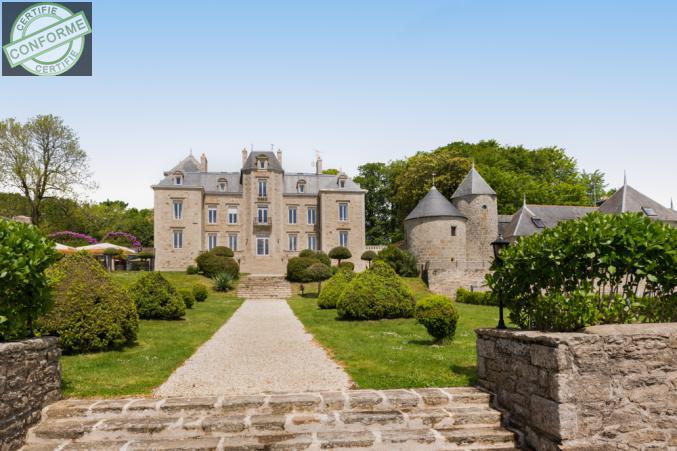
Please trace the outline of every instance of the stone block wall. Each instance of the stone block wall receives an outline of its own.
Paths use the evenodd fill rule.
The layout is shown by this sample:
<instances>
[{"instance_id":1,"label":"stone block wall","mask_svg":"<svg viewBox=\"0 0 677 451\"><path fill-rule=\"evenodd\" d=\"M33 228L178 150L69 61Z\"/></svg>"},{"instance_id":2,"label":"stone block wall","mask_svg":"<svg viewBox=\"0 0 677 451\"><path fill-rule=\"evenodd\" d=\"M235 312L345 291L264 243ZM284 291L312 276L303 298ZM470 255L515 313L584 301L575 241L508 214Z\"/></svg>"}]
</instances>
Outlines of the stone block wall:
<instances>
[{"instance_id":1,"label":"stone block wall","mask_svg":"<svg viewBox=\"0 0 677 451\"><path fill-rule=\"evenodd\" d=\"M59 399L61 379L59 362L60 352L57 337L44 337L15 342L0 343L0 450L17 450L22 444L28 429L39 421L44 406Z\"/></svg>"},{"instance_id":2,"label":"stone block wall","mask_svg":"<svg viewBox=\"0 0 677 451\"><path fill-rule=\"evenodd\" d=\"M496 407L503 411L508 424L523 432L527 447L538 450L677 449L677 323L663 324L611 325L590 327L579 333L552 333L487 329L477 329L478 385L494 393Z\"/></svg>"}]
</instances>

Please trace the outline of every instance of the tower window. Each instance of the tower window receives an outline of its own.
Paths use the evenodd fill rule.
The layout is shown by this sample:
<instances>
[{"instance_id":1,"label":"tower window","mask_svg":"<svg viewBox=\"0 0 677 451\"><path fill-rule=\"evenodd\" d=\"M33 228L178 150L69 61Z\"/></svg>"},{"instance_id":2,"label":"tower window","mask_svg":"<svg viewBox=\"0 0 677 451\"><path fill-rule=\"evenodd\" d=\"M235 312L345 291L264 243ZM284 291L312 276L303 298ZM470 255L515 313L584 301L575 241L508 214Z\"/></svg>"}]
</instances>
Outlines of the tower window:
<instances>
[{"instance_id":1,"label":"tower window","mask_svg":"<svg viewBox=\"0 0 677 451\"><path fill-rule=\"evenodd\" d=\"M457 227L455 226L451 226L450 233L451 236L456 236L457 231Z\"/></svg>"}]
</instances>

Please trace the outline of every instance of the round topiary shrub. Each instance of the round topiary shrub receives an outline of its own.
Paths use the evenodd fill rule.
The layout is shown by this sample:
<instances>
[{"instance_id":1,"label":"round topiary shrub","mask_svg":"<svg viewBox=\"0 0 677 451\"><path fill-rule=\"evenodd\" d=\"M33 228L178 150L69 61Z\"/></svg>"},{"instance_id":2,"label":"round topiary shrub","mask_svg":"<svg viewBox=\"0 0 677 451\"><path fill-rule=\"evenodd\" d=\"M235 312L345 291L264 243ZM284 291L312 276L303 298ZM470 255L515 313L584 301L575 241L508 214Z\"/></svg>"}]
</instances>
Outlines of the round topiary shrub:
<instances>
[{"instance_id":1,"label":"round topiary shrub","mask_svg":"<svg viewBox=\"0 0 677 451\"><path fill-rule=\"evenodd\" d=\"M330 259L335 259L338 261L337 265L340 265L341 261L352 257L352 254L348 248L342 246L338 246L331 249L328 255Z\"/></svg>"},{"instance_id":2,"label":"round topiary shrub","mask_svg":"<svg viewBox=\"0 0 677 451\"><path fill-rule=\"evenodd\" d=\"M415 277L419 275L419 270L417 265L415 256L409 252L392 245L390 245L378 253L375 260L387 262L395 271L399 275L405 277Z\"/></svg>"},{"instance_id":3,"label":"round topiary shrub","mask_svg":"<svg viewBox=\"0 0 677 451\"><path fill-rule=\"evenodd\" d=\"M211 253L218 256L228 257L232 257L234 256L234 252L229 248L224 246L217 246L208 251Z\"/></svg>"},{"instance_id":4,"label":"round topiary shrub","mask_svg":"<svg viewBox=\"0 0 677 451\"><path fill-rule=\"evenodd\" d=\"M344 270L340 270L328 280L318 297L318 306L322 309L335 309L338 300L348 286L354 275L353 271Z\"/></svg>"},{"instance_id":5,"label":"round topiary shrub","mask_svg":"<svg viewBox=\"0 0 677 451\"><path fill-rule=\"evenodd\" d=\"M52 305L52 299L48 276L44 272L62 255L55 252L53 242L49 240L35 227L23 223L0 220L0 340L9 340L33 336L33 324L36 318L47 312Z\"/></svg>"},{"instance_id":6,"label":"round topiary shrub","mask_svg":"<svg viewBox=\"0 0 677 451\"><path fill-rule=\"evenodd\" d=\"M336 305L339 318L346 319L366 320L373 319L412 317L414 305L413 295L410 289L406 286L389 266L381 262L376 262L373 269L357 274L343 292Z\"/></svg>"},{"instance_id":7,"label":"round topiary shrub","mask_svg":"<svg viewBox=\"0 0 677 451\"><path fill-rule=\"evenodd\" d=\"M287 279L292 282L309 282L308 277L305 270L315 263L317 263L316 259L309 257L294 257L288 260L287 267Z\"/></svg>"},{"instance_id":8,"label":"round topiary shrub","mask_svg":"<svg viewBox=\"0 0 677 451\"><path fill-rule=\"evenodd\" d=\"M136 338L138 329L138 319L136 307L126 290L112 279L109 274L96 259L84 253L78 253L64 257L46 272L54 288L54 306L50 312L38 320L36 325L41 334L59 335L60 344L65 353L95 352L118 348L133 343Z\"/></svg>"},{"instance_id":9,"label":"round topiary shrub","mask_svg":"<svg viewBox=\"0 0 677 451\"><path fill-rule=\"evenodd\" d=\"M211 278L220 273L228 273L236 280L239 276L239 264L232 258L214 254L209 252L198 255L196 261L199 271L203 273L206 276Z\"/></svg>"},{"instance_id":10,"label":"round topiary shrub","mask_svg":"<svg viewBox=\"0 0 677 451\"><path fill-rule=\"evenodd\" d=\"M430 335L438 341L447 339L451 339L454 337L459 316L452 302L448 297L439 295L430 295L420 300L416 303L414 315L418 322L424 326Z\"/></svg>"},{"instance_id":11,"label":"round topiary shrub","mask_svg":"<svg viewBox=\"0 0 677 451\"><path fill-rule=\"evenodd\" d=\"M195 297L191 289L180 289L178 291L182 298L184 302L186 308L191 309L193 306L195 302Z\"/></svg>"},{"instance_id":12,"label":"round topiary shrub","mask_svg":"<svg viewBox=\"0 0 677 451\"><path fill-rule=\"evenodd\" d=\"M142 275L130 289L131 295L136 304L139 317L145 319L179 319L185 315L185 305L183 300L174 287L158 272L150 272Z\"/></svg>"},{"instance_id":13,"label":"round topiary shrub","mask_svg":"<svg viewBox=\"0 0 677 451\"><path fill-rule=\"evenodd\" d=\"M208 292L207 288L202 285L194 285L192 289L192 292L196 302L204 302L208 297Z\"/></svg>"}]
</instances>

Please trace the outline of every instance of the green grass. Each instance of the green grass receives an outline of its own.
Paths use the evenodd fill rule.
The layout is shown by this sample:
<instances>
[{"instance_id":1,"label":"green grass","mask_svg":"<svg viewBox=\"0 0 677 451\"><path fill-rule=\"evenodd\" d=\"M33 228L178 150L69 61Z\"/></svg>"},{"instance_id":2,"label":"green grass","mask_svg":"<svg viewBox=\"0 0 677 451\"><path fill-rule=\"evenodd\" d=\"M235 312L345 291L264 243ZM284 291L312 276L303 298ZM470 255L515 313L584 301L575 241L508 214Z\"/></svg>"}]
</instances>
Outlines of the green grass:
<instances>
[{"instance_id":1,"label":"green grass","mask_svg":"<svg viewBox=\"0 0 677 451\"><path fill-rule=\"evenodd\" d=\"M371 321L336 321L336 310L319 310L313 295L316 290L316 284L306 284L306 293L311 292L310 296L303 298L297 295L288 301L290 306L309 332L341 363L359 387L377 389L440 386L462 386L473 385L476 380L476 357L474 328L495 327L498 320L498 311L497 307L456 304L460 317L454 340L441 345L435 344L424 328L413 319L402 319ZM411 287L417 300L430 293L422 281L416 278L404 278L405 282ZM294 284L295 293L298 293L298 284Z\"/></svg>"},{"instance_id":2,"label":"green grass","mask_svg":"<svg viewBox=\"0 0 677 451\"><path fill-rule=\"evenodd\" d=\"M62 390L65 397L107 397L129 395L146 395L166 380L172 372L194 353L199 346L213 335L216 331L235 311L241 305L242 301L234 297L234 292L224 293L216 293L210 289L210 295L205 302L195 304L193 309L188 309L184 319L177 321L140 320L140 324L137 344L124 350L62 357ZM190 275L178 273L162 273L178 288L190 288L197 282L211 288L211 280L198 275ZM113 272L113 277L128 287L143 273L137 272Z\"/></svg>"}]
</instances>

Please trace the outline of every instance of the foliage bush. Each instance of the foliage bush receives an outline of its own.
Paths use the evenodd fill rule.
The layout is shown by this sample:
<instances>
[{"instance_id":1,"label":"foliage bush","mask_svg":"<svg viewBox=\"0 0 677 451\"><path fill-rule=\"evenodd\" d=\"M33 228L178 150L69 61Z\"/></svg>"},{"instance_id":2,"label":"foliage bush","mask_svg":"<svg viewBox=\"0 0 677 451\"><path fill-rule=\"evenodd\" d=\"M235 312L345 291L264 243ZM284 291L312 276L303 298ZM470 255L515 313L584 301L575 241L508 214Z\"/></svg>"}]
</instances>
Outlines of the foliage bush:
<instances>
[{"instance_id":1,"label":"foliage bush","mask_svg":"<svg viewBox=\"0 0 677 451\"><path fill-rule=\"evenodd\" d=\"M134 342L138 331L138 317L135 305L126 290L111 278L109 274L96 259L85 253L77 253L64 257L46 271L54 288L54 306L49 313L37 320L36 327L40 333L60 336L60 345L64 352L69 354L87 352L93 352L119 348Z\"/></svg>"},{"instance_id":2,"label":"foliage bush","mask_svg":"<svg viewBox=\"0 0 677 451\"><path fill-rule=\"evenodd\" d=\"M341 261L352 257L351 251L347 248L342 246L332 248L327 256L331 259L335 259L338 261L338 265L340 265Z\"/></svg>"},{"instance_id":3,"label":"foliage bush","mask_svg":"<svg viewBox=\"0 0 677 451\"><path fill-rule=\"evenodd\" d=\"M317 261L314 263L305 270L305 276L309 282L318 282L318 294L321 293L321 286L322 282L330 278L333 274L330 268L326 265Z\"/></svg>"},{"instance_id":4,"label":"foliage bush","mask_svg":"<svg viewBox=\"0 0 677 451\"><path fill-rule=\"evenodd\" d=\"M230 248L223 246L216 246L209 251L209 252L213 254L218 256L229 257L234 257L234 253Z\"/></svg>"},{"instance_id":5,"label":"foliage bush","mask_svg":"<svg viewBox=\"0 0 677 451\"><path fill-rule=\"evenodd\" d=\"M109 232L103 237L101 241L134 249L137 249L143 247L140 241L135 235L125 232L117 231L119 232Z\"/></svg>"},{"instance_id":6,"label":"foliage bush","mask_svg":"<svg viewBox=\"0 0 677 451\"><path fill-rule=\"evenodd\" d=\"M369 320L373 319L411 317L414 306L413 296L411 291L388 265L382 262L375 262L373 269L357 274L350 282L348 286L343 292L336 305L339 318L344 319Z\"/></svg>"},{"instance_id":7,"label":"foliage bush","mask_svg":"<svg viewBox=\"0 0 677 451\"><path fill-rule=\"evenodd\" d=\"M215 291L220 292L225 292L231 290L233 287L234 280L232 276L228 273L222 272L213 277L213 287Z\"/></svg>"},{"instance_id":8,"label":"foliage bush","mask_svg":"<svg viewBox=\"0 0 677 451\"><path fill-rule=\"evenodd\" d=\"M191 275L193 275L198 274L199 270L198 270L197 266L193 265L189 265L186 269L186 274Z\"/></svg>"},{"instance_id":9,"label":"foliage bush","mask_svg":"<svg viewBox=\"0 0 677 451\"><path fill-rule=\"evenodd\" d=\"M214 254L210 252L200 254L196 259L196 261L199 271L201 272L206 276L211 278L220 273L229 273L233 279L239 278L239 264L232 258Z\"/></svg>"},{"instance_id":10,"label":"foliage bush","mask_svg":"<svg viewBox=\"0 0 677 451\"><path fill-rule=\"evenodd\" d=\"M430 295L418 301L415 307L414 316L419 323L423 325L431 336L438 340L451 339L454 337L459 316L452 302L448 297L439 295Z\"/></svg>"},{"instance_id":11,"label":"foliage bush","mask_svg":"<svg viewBox=\"0 0 677 451\"><path fill-rule=\"evenodd\" d=\"M354 263L353 263L349 261L343 261L345 262L341 262L338 266L339 269L342 270L354 271L355 266Z\"/></svg>"},{"instance_id":12,"label":"foliage bush","mask_svg":"<svg viewBox=\"0 0 677 451\"><path fill-rule=\"evenodd\" d=\"M195 302L195 297L192 291L192 290L183 288L185 289L182 289L178 290L179 294L180 294L185 306L187 309L191 309L193 306Z\"/></svg>"},{"instance_id":13,"label":"foliage bush","mask_svg":"<svg viewBox=\"0 0 677 451\"><path fill-rule=\"evenodd\" d=\"M455 301L460 303L476 305L486 305L499 306L498 299L489 292L470 291L463 288L459 288L456 292L456 297Z\"/></svg>"},{"instance_id":14,"label":"foliage bush","mask_svg":"<svg viewBox=\"0 0 677 451\"><path fill-rule=\"evenodd\" d=\"M354 275L353 271L344 270L340 270L328 280L318 297L318 306L322 309L335 309L338 300L348 286Z\"/></svg>"},{"instance_id":15,"label":"foliage bush","mask_svg":"<svg viewBox=\"0 0 677 451\"><path fill-rule=\"evenodd\" d=\"M193 294L196 302L204 302L208 297L208 292L207 288L202 285L194 285L192 289Z\"/></svg>"},{"instance_id":16,"label":"foliage bush","mask_svg":"<svg viewBox=\"0 0 677 451\"><path fill-rule=\"evenodd\" d=\"M93 244L97 244L98 241L95 238L85 234L69 231L59 231L59 232L50 233L49 237L56 242L69 246L74 247L79 247Z\"/></svg>"},{"instance_id":17,"label":"foliage bush","mask_svg":"<svg viewBox=\"0 0 677 451\"><path fill-rule=\"evenodd\" d=\"M502 296L509 311L511 321L524 329L570 331L597 324L642 322L664 322L677 320L676 298L677 272L677 228L634 213L611 215L592 213L578 220L562 222L556 227L522 239L518 243L503 250L501 254L502 262L487 279L495 296Z\"/></svg>"},{"instance_id":18,"label":"foliage bush","mask_svg":"<svg viewBox=\"0 0 677 451\"><path fill-rule=\"evenodd\" d=\"M185 305L183 300L174 287L158 272L150 272L142 275L131 288L131 295L135 302L140 319L179 319L185 315Z\"/></svg>"},{"instance_id":19,"label":"foliage bush","mask_svg":"<svg viewBox=\"0 0 677 451\"><path fill-rule=\"evenodd\" d=\"M36 228L26 224L10 221L0 220L0 340L8 340L27 337L33 335L33 323L38 316L47 312L53 303L48 277L44 271L61 256L52 249L54 244L43 235Z\"/></svg>"},{"instance_id":20,"label":"foliage bush","mask_svg":"<svg viewBox=\"0 0 677 451\"><path fill-rule=\"evenodd\" d=\"M375 261L382 261L388 263L395 271L399 275L405 277L415 277L419 275L419 270L414 255L409 252L392 245L388 246L377 254Z\"/></svg>"}]
</instances>

